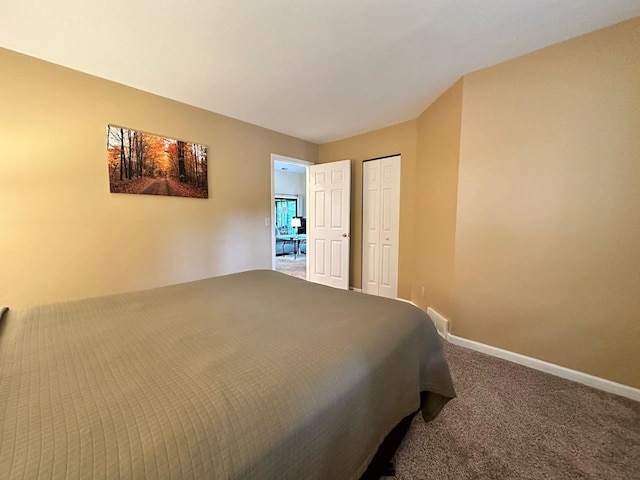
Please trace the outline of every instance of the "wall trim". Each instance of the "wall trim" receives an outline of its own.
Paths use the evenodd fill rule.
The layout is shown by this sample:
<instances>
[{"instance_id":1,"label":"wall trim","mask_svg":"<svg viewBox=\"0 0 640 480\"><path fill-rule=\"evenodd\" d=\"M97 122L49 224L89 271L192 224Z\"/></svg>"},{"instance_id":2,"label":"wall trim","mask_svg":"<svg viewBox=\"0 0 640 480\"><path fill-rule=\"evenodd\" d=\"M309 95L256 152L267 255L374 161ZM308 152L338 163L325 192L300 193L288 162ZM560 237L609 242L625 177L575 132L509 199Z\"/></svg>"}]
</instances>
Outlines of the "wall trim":
<instances>
[{"instance_id":1,"label":"wall trim","mask_svg":"<svg viewBox=\"0 0 640 480\"><path fill-rule=\"evenodd\" d=\"M420 308L419 306L412 301L410 300L398 297L397 297L394 299L403 302L408 303L416 307L416 308ZM357 288L350 286L349 289L355 292L362 293L362 289L361 288Z\"/></svg>"},{"instance_id":2,"label":"wall trim","mask_svg":"<svg viewBox=\"0 0 640 480\"><path fill-rule=\"evenodd\" d=\"M559 377L637 401L640 401L640 389L615 382L555 364L485 344L448 333L449 321L430 306L427 310L434 324L441 318L445 323L447 331L443 334L441 324L436 324L439 333L448 342L458 346L480 352ZM397 300L414 305L419 308L413 301L397 297ZM361 288L349 287L356 292L362 292Z\"/></svg>"},{"instance_id":3,"label":"wall trim","mask_svg":"<svg viewBox=\"0 0 640 480\"><path fill-rule=\"evenodd\" d=\"M418 308L421 308L412 301L407 299L396 297L395 299L402 302L408 303ZM362 290L363 289L350 286L349 289L355 292L362 293Z\"/></svg>"},{"instance_id":4,"label":"wall trim","mask_svg":"<svg viewBox=\"0 0 640 480\"><path fill-rule=\"evenodd\" d=\"M427 307L427 313L431 319L434 324L439 335L446 340L448 340L449 330L449 321L443 316L436 311L431 307Z\"/></svg>"},{"instance_id":5,"label":"wall trim","mask_svg":"<svg viewBox=\"0 0 640 480\"><path fill-rule=\"evenodd\" d=\"M452 334L447 331L445 339L452 344L483 353L550 374L604 391L628 398L636 401L640 401L640 389L615 382L599 377L541 360L461 337Z\"/></svg>"},{"instance_id":6,"label":"wall trim","mask_svg":"<svg viewBox=\"0 0 640 480\"><path fill-rule=\"evenodd\" d=\"M640 389L618 383L599 377L527 356L450 334L447 339L450 343L477 351L522 365L601 390L635 400L640 402Z\"/></svg>"},{"instance_id":7,"label":"wall trim","mask_svg":"<svg viewBox=\"0 0 640 480\"><path fill-rule=\"evenodd\" d=\"M403 302L408 303L418 308L419 308L413 301L406 299L398 297L396 297L396 300Z\"/></svg>"}]
</instances>

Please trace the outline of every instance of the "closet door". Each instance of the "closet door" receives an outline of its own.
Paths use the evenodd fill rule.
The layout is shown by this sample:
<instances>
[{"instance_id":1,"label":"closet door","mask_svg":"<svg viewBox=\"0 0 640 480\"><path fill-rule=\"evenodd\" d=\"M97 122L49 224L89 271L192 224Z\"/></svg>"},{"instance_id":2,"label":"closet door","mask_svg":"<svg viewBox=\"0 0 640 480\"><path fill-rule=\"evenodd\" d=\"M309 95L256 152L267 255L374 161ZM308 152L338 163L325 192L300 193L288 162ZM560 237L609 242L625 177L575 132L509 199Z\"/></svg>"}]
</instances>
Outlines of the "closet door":
<instances>
[{"instance_id":1,"label":"closet door","mask_svg":"<svg viewBox=\"0 0 640 480\"><path fill-rule=\"evenodd\" d=\"M399 211L400 189L400 155L381 159L363 162L363 276L362 283L364 292L391 298L397 298L398 276Z\"/></svg>"},{"instance_id":2,"label":"closet door","mask_svg":"<svg viewBox=\"0 0 640 480\"><path fill-rule=\"evenodd\" d=\"M379 295L391 298L397 298L398 276L399 218L400 184L400 156L381 159L381 168L380 225L380 264Z\"/></svg>"},{"instance_id":3,"label":"closet door","mask_svg":"<svg viewBox=\"0 0 640 480\"><path fill-rule=\"evenodd\" d=\"M380 240L380 189L381 185L380 178L381 162L377 160L363 162L363 229L362 288L363 292L371 294L378 295L379 291Z\"/></svg>"}]
</instances>

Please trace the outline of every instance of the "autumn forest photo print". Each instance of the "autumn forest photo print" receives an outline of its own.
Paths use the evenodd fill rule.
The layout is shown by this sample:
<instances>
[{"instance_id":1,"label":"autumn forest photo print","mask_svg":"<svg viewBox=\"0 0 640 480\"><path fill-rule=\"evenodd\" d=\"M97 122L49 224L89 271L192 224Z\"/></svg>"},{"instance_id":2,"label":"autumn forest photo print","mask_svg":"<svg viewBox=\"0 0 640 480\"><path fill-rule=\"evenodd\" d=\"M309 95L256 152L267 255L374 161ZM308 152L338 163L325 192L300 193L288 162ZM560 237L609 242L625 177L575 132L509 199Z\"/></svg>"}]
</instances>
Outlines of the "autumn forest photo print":
<instances>
[{"instance_id":1,"label":"autumn forest photo print","mask_svg":"<svg viewBox=\"0 0 640 480\"><path fill-rule=\"evenodd\" d=\"M203 198L208 198L207 161L207 150L205 146L150 134L113 125L108 125L106 134L110 189L114 193L145 194Z\"/></svg>"}]
</instances>

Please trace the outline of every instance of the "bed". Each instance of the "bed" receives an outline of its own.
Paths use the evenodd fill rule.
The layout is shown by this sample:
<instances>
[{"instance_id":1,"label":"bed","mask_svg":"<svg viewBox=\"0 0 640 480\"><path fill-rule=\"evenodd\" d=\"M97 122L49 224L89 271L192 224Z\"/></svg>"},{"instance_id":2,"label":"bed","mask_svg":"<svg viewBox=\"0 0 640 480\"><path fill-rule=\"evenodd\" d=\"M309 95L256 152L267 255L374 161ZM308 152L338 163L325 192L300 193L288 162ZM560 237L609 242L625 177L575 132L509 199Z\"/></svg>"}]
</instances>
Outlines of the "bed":
<instances>
[{"instance_id":1,"label":"bed","mask_svg":"<svg viewBox=\"0 0 640 480\"><path fill-rule=\"evenodd\" d=\"M384 438L401 420L420 408L425 421L432 419L455 394L439 338L425 313L410 304L317 285L271 271L258 270L149 290L30 308L22 311L4 310L0 326L0 478L189 478L254 479L360 479Z\"/></svg>"}]
</instances>

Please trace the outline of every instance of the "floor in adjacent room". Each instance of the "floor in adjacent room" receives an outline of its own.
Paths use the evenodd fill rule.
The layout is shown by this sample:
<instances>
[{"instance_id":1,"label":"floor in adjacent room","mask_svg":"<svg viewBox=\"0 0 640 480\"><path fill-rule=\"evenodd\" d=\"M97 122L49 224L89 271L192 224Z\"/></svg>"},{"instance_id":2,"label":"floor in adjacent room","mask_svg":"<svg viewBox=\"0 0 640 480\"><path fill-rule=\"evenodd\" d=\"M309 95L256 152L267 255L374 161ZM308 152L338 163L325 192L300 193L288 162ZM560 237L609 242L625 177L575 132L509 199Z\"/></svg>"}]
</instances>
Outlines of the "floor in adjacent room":
<instances>
[{"instance_id":1,"label":"floor in adjacent room","mask_svg":"<svg viewBox=\"0 0 640 480\"><path fill-rule=\"evenodd\" d=\"M292 254L288 255L276 256L276 271L278 271L293 276L297 278L306 279L306 254L297 255L295 258Z\"/></svg>"},{"instance_id":2,"label":"floor in adjacent room","mask_svg":"<svg viewBox=\"0 0 640 480\"><path fill-rule=\"evenodd\" d=\"M395 457L398 480L429 479L636 479L640 478L640 403L447 343L445 347L458 397L447 404L438 418L427 425L418 414Z\"/></svg>"}]
</instances>

